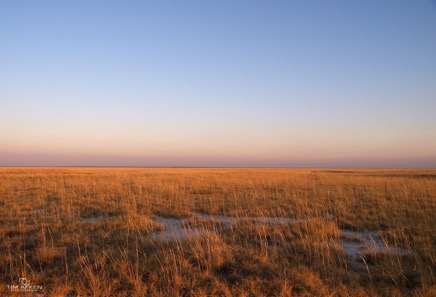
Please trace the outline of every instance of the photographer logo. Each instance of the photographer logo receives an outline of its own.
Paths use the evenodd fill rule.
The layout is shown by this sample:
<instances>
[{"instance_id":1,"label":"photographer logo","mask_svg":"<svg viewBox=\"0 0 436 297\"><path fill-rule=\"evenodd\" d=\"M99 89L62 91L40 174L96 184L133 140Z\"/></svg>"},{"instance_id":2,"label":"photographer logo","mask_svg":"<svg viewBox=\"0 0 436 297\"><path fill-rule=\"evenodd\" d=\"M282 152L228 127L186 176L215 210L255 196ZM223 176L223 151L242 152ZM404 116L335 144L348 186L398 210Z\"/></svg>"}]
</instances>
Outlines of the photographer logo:
<instances>
[{"instance_id":1,"label":"photographer logo","mask_svg":"<svg viewBox=\"0 0 436 297\"><path fill-rule=\"evenodd\" d=\"M18 284L11 285L7 285L8 290L9 290L12 292L37 292L38 290L42 290L42 285L35 285L31 284L30 280L26 278L19 278L18 283Z\"/></svg>"}]
</instances>

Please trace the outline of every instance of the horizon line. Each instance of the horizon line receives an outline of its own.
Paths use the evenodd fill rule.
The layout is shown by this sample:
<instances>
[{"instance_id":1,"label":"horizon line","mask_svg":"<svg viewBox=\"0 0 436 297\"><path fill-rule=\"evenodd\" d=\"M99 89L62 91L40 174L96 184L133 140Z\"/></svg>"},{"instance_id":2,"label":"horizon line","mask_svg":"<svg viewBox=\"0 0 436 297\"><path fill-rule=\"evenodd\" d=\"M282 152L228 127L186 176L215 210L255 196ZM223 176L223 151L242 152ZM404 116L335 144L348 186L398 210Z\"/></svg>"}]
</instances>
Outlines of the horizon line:
<instances>
[{"instance_id":1,"label":"horizon line","mask_svg":"<svg viewBox=\"0 0 436 297\"><path fill-rule=\"evenodd\" d=\"M436 170L436 167L366 167L356 166L346 167L324 166L316 167L318 166L293 166L295 167L289 166L223 166L144 166L140 165L136 166L128 166L120 165L122 166L112 165L99 165L95 166L91 165L50 165L46 166L42 165L10 165L12 166L4 165L0 165L0 168L121 168L133 168L142 169L140 168L149 169L377 169L381 170L386 169L411 170Z\"/></svg>"}]
</instances>

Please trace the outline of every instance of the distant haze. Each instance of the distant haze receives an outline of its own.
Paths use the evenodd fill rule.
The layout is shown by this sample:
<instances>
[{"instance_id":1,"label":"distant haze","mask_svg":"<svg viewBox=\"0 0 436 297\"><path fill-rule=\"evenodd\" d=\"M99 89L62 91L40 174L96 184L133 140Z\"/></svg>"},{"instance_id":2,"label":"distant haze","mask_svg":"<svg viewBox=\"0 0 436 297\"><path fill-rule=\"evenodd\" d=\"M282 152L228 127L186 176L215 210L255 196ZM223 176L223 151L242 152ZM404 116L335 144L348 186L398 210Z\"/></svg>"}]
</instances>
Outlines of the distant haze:
<instances>
[{"instance_id":1,"label":"distant haze","mask_svg":"<svg viewBox=\"0 0 436 297\"><path fill-rule=\"evenodd\" d=\"M346 1L0 1L0 166L198 166L239 167L436 167L436 7L432 1Z\"/></svg>"}]
</instances>

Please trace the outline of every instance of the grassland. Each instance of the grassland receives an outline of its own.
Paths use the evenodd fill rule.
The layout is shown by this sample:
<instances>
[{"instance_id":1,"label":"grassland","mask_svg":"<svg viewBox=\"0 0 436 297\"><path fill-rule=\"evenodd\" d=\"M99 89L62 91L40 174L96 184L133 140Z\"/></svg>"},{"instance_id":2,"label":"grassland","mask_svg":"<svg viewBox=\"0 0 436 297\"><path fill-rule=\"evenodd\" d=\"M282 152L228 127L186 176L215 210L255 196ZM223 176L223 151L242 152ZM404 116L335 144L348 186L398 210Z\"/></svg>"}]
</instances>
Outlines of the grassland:
<instances>
[{"instance_id":1,"label":"grassland","mask_svg":"<svg viewBox=\"0 0 436 297\"><path fill-rule=\"evenodd\" d=\"M21 276L43 287L38 293L54 296L355 296L436 296L436 170L338 170L316 169L171 169L103 168L0 168L0 296L20 295L9 290L7 285L16 283ZM186 236L165 237L165 231L172 226ZM372 248L363 238L370 235L375 241L384 243L384 249L379 244ZM354 259L348 250L351 246L360 250ZM350 238L350 234L363 235Z\"/></svg>"}]
</instances>

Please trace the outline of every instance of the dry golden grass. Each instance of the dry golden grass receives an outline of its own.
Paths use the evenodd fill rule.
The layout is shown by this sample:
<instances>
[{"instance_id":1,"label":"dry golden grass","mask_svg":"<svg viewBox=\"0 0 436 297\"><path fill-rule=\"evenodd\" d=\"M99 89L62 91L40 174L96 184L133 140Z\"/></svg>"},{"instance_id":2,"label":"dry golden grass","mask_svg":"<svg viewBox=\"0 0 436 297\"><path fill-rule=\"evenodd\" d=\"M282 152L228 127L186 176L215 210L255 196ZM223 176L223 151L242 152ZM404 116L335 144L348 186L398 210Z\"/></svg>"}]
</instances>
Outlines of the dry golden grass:
<instances>
[{"instance_id":1,"label":"dry golden grass","mask_svg":"<svg viewBox=\"0 0 436 297\"><path fill-rule=\"evenodd\" d=\"M0 168L0 295L20 295L9 291L7 284L17 284L18 278L25 277L44 288L38 292L56 296L350 296L436 296L436 170L367 170L285 169L150 169L128 168ZM344 252L344 230L362 231L379 236L388 252L372 251L363 254L359 266ZM156 217L173 218L190 235L176 240L162 240L154 236L167 228ZM351 246L360 239L348 239ZM272 221L271 217L280 217L284 220Z\"/></svg>"}]
</instances>

